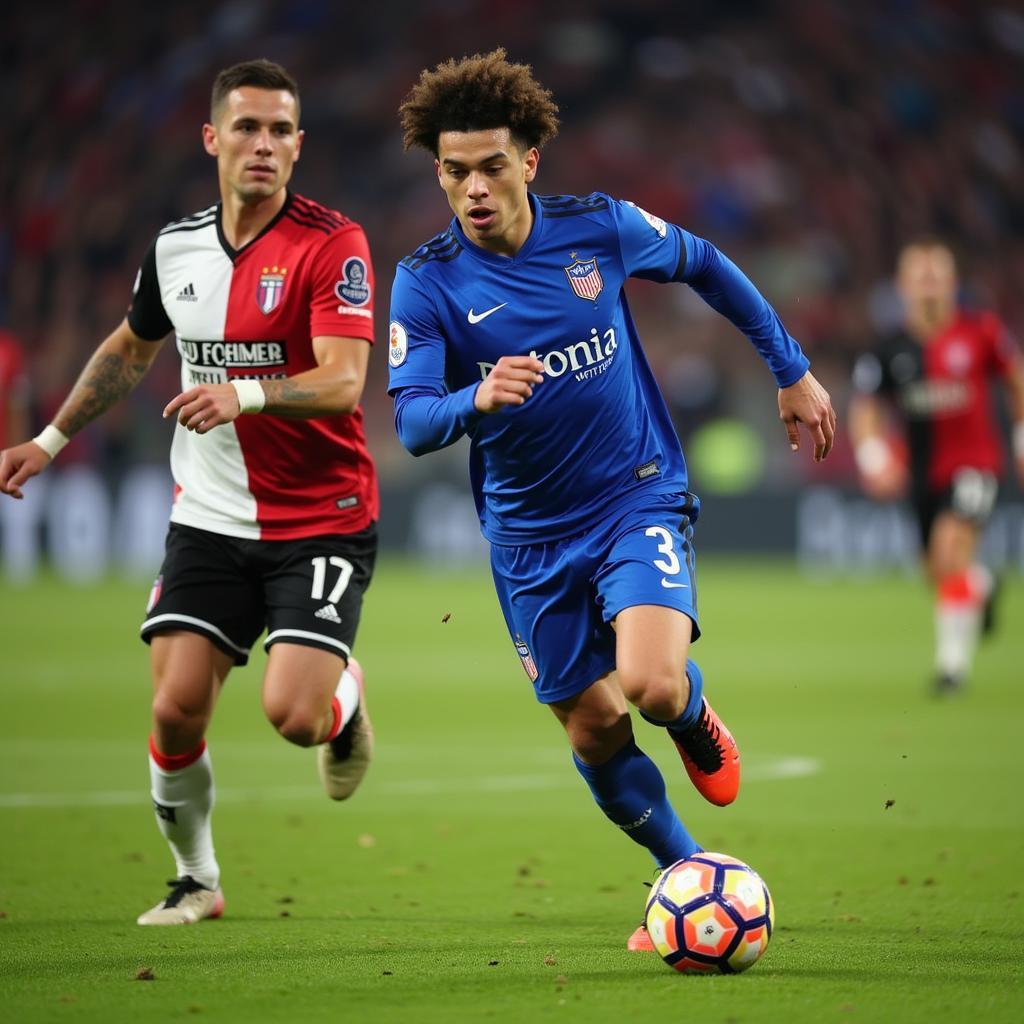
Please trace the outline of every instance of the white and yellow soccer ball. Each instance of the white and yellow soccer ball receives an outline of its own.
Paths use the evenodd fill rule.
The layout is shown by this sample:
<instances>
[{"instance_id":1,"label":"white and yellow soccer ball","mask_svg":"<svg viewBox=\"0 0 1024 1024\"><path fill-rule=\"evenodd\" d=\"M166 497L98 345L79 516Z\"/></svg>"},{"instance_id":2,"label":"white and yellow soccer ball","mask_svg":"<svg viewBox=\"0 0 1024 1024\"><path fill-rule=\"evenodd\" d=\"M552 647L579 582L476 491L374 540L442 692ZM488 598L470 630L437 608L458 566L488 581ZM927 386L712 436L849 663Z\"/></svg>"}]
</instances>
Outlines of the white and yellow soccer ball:
<instances>
[{"instance_id":1,"label":"white and yellow soccer ball","mask_svg":"<svg viewBox=\"0 0 1024 1024\"><path fill-rule=\"evenodd\" d=\"M739 973L751 967L766 950L774 928L775 908L767 887L757 873L743 862L723 854L701 852L671 865L663 870L653 888L646 906L645 923L654 947L668 965L683 973Z\"/></svg>"}]
</instances>

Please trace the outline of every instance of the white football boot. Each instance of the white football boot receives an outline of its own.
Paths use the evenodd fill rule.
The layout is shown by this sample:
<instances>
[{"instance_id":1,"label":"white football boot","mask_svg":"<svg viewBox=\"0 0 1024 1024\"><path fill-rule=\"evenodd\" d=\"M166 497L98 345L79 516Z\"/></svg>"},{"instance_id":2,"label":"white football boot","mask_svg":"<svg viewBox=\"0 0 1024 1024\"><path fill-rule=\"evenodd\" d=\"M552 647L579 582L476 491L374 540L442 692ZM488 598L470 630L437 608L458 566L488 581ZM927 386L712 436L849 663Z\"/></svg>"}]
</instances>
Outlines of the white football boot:
<instances>
[{"instance_id":1,"label":"white football boot","mask_svg":"<svg viewBox=\"0 0 1024 1024\"><path fill-rule=\"evenodd\" d=\"M167 882L172 888L171 893L161 902L138 918L137 923L141 925L174 925L193 924L204 919L220 918L224 910L225 902L221 889L211 890L201 885L189 876Z\"/></svg>"},{"instance_id":2,"label":"white football boot","mask_svg":"<svg viewBox=\"0 0 1024 1024\"><path fill-rule=\"evenodd\" d=\"M348 660L348 667L357 681L361 700L353 716L334 740L320 745L318 749L318 767L320 776L327 795L334 800L345 800L353 794L365 775L372 757L374 745L374 735L372 725L367 711L364 679L361 667L353 657Z\"/></svg>"}]
</instances>

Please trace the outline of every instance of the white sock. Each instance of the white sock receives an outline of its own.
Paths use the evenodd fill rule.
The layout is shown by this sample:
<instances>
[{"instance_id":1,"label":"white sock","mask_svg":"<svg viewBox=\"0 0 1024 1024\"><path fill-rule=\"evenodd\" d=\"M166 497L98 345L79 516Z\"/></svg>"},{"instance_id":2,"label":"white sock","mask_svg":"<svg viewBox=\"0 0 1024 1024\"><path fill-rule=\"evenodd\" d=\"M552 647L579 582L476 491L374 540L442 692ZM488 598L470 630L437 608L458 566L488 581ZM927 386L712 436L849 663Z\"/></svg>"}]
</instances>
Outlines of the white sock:
<instances>
[{"instance_id":1,"label":"white sock","mask_svg":"<svg viewBox=\"0 0 1024 1024\"><path fill-rule=\"evenodd\" d=\"M216 889L219 883L220 870L215 857L212 837L211 816L215 800L215 789L210 754L203 744L202 754L184 768L161 767L154 757L154 749L151 741L150 767L151 791L160 830L168 842L175 860L178 878L189 875L206 888Z\"/></svg>"},{"instance_id":2,"label":"white sock","mask_svg":"<svg viewBox=\"0 0 1024 1024\"><path fill-rule=\"evenodd\" d=\"M341 675L335 694L332 700L332 707L334 711L334 726L324 742L332 741L344 728L351 719L359 705L360 694L357 680L347 667Z\"/></svg>"},{"instance_id":3,"label":"white sock","mask_svg":"<svg viewBox=\"0 0 1024 1024\"><path fill-rule=\"evenodd\" d=\"M960 679L966 677L972 665L980 624L980 610L960 605L947 605L940 603L936 610L936 667L939 672Z\"/></svg>"},{"instance_id":4,"label":"white sock","mask_svg":"<svg viewBox=\"0 0 1024 1024\"><path fill-rule=\"evenodd\" d=\"M940 585L935 614L936 668L938 672L963 680L971 669L980 631L985 601L992 585L991 575L983 566L972 566L966 572L947 579Z\"/></svg>"}]
</instances>

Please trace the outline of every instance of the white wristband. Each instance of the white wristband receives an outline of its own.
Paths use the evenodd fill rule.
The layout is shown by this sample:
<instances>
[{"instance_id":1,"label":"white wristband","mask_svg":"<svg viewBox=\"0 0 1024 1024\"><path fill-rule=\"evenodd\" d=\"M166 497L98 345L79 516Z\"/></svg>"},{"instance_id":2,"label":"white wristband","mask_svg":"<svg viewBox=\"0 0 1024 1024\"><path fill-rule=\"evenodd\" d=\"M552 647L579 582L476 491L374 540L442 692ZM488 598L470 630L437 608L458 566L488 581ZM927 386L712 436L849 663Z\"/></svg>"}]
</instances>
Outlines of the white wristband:
<instances>
[{"instance_id":1,"label":"white wristband","mask_svg":"<svg viewBox=\"0 0 1024 1024\"><path fill-rule=\"evenodd\" d=\"M32 441L45 451L51 460L68 444L69 438L53 425L47 425Z\"/></svg>"},{"instance_id":2,"label":"white wristband","mask_svg":"<svg viewBox=\"0 0 1024 1024\"><path fill-rule=\"evenodd\" d=\"M873 476L885 470L890 463L891 455L888 445L879 437L870 437L859 443L854 450L855 460L859 471L865 476Z\"/></svg>"},{"instance_id":3,"label":"white wristband","mask_svg":"<svg viewBox=\"0 0 1024 1024\"><path fill-rule=\"evenodd\" d=\"M1024 419L1015 423L1013 429L1012 440L1014 455L1017 459L1024 459Z\"/></svg>"},{"instance_id":4,"label":"white wristband","mask_svg":"<svg viewBox=\"0 0 1024 1024\"><path fill-rule=\"evenodd\" d=\"M231 383L235 390L238 398L241 413L258 413L265 407L266 395L259 381L253 380L232 380Z\"/></svg>"}]
</instances>

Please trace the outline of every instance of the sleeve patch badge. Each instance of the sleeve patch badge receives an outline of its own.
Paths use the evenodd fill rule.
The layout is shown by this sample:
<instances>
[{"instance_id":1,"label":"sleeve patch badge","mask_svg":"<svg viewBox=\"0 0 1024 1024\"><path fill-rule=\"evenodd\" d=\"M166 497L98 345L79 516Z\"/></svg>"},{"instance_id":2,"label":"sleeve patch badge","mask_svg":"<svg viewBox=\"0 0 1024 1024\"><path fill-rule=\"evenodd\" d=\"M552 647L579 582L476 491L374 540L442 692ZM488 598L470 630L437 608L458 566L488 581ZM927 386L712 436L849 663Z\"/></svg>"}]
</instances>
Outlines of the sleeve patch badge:
<instances>
[{"instance_id":1,"label":"sleeve patch badge","mask_svg":"<svg viewBox=\"0 0 1024 1024\"><path fill-rule=\"evenodd\" d=\"M353 306L364 306L369 302L371 294L365 261L358 257L351 257L344 262L341 271L341 279L335 285L335 293L339 300Z\"/></svg>"},{"instance_id":2,"label":"sleeve patch badge","mask_svg":"<svg viewBox=\"0 0 1024 1024\"><path fill-rule=\"evenodd\" d=\"M516 650L528 677L534 683L538 677L538 670L528 645L520 639L514 641Z\"/></svg>"},{"instance_id":3,"label":"sleeve patch badge","mask_svg":"<svg viewBox=\"0 0 1024 1024\"><path fill-rule=\"evenodd\" d=\"M408 340L407 333L402 324L396 321L391 321L389 331L389 365L397 368L405 362L408 352Z\"/></svg>"},{"instance_id":4,"label":"sleeve patch badge","mask_svg":"<svg viewBox=\"0 0 1024 1024\"><path fill-rule=\"evenodd\" d=\"M631 202L626 201L628 205L633 207L648 223L660 238L666 238L667 226L665 220L650 213L644 209Z\"/></svg>"}]
</instances>

